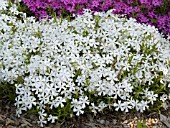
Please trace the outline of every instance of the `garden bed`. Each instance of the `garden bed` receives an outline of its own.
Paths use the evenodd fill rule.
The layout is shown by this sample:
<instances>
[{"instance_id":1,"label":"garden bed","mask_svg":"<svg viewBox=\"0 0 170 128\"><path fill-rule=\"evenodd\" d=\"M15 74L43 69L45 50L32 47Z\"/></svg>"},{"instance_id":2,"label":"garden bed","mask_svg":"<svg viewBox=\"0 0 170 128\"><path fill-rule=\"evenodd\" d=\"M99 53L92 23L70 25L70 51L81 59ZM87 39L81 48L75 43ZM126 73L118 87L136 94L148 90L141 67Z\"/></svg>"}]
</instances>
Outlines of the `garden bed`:
<instances>
[{"instance_id":1,"label":"garden bed","mask_svg":"<svg viewBox=\"0 0 170 128\"><path fill-rule=\"evenodd\" d=\"M2 114L0 116L2 127L12 127L16 124L16 127L55 127L61 127L117 127L132 127L146 127L142 125L162 127L165 126L169 127L169 116L165 114L169 113L170 99L170 35L163 35L156 27L151 25L138 23L137 19L132 18L125 15L113 14L115 9L99 12L91 8L83 9L83 14L57 17L57 14L46 18L38 17L36 18L26 13L21 11L22 9L19 3L15 4L10 2L3 1L0 4L0 22L2 26L0 30L0 87L2 96L0 109ZM42 5L38 2L37 7ZM12 102L7 102L9 98ZM48 10L42 11L40 7L41 13ZM56 13L53 10L52 14Z\"/></svg>"}]
</instances>

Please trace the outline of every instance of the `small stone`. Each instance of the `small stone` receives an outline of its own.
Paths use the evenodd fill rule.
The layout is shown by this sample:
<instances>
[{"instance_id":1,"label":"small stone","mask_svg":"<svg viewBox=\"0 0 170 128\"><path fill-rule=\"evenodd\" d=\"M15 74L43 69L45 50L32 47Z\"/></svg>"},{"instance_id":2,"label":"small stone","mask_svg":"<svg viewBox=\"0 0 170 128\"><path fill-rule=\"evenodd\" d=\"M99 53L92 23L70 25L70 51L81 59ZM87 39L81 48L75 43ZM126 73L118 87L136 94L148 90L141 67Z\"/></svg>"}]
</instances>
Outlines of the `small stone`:
<instances>
[{"instance_id":1,"label":"small stone","mask_svg":"<svg viewBox=\"0 0 170 128\"><path fill-rule=\"evenodd\" d=\"M128 122L128 120L126 120L122 123L125 124L129 123Z\"/></svg>"},{"instance_id":2,"label":"small stone","mask_svg":"<svg viewBox=\"0 0 170 128\"><path fill-rule=\"evenodd\" d=\"M105 120L97 120L99 123L103 125L104 123L105 125Z\"/></svg>"},{"instance_id":3,"label":"small stone","mask_svg":"<svg viewBox=\"0 0 170 128\"><path fill-rule=\"evenodd\" d=\"M7 128L17 128L17 127L10 125L8 125Z\"/></svg>"},{"instance_id":4,"label":"small stone","mask_svg":"<svg viewBox=\"0 0 170 128\"><path fill-rule=\"evenodd\" d=\"M10 108L9 106L5 106L5 107L8 111Z\"/></svg>"},{"instance_id":5,"label":"small stone","mask_svg":"<svg viewBox=\"0 0 170 128\"><path fill-rule=\"evenodd\" d=\"M123 120L126 120L126 117L125 116L121 116L122 121Z\"/></svg>"},{"instance_id":6,"label":"small stone","mask_svg":"<svg viewBox=\"0 0 170 128\"><path fill-rule=\"evenodd\" d=\"M9 125L15 125L15 122L9 118L7 118L6 121L6 126Z\"/></svg>"},{"instance_id":7,"label":"small stone","mask_svg":"<svg viewBox=\"0 0 170 128\"><path fill-rule=\"evenodd\" d=\"M27 126L27 124L20 124L22 125L18 128L29 128L31 127Z\"/></svg>"},{"instance_id":8,"label":"small stone","mask_svg":"<svg viewBox=\"0 0 170 128\"><path fill-rule=\"evenodd\" d=\"M87 122L88 123L84 123L84 128L86 126L88 128L97 128L95 125L95 123Z\"/></svg>"},{"instance_id":9,"label":"small stone","mask_svg":"<svg viewBox=\"0 0 170 128\"><path fill-rule=\"evenodd\" d=\"M0 114L0 121L4 121L5 116L4 116Z\"/></svg>"},{"instance_id":10,"label":"small stone","mask_svg":"<svg viewBox=\"0 0 170 128\"><path fill-rule=\"evenodd\" d=\"M113 124L116 124L118 122L116 121L118 120L114 119L112 120Z\"/></svg>"},{"instance_id":11,"label":"small stone","mask_svg":"<svg viewBox=\"0 0 170 128\"><path fill-rule=\"evenodd\" d=\"M14 115L10 115L10 119L15 120L16 120L16 116Z\"/></svg>"},{"instance_id":12,"label":"small stone","mask_svg":"<svg viewBox=\"0 0 170 128\"><path fill-rule=\"evenodd\" d=\"M3 126L4 125L0 124L0 128L3 128Z\"/></svg>"},{"instance_id":13,"label":"small stone","mask_svg":"<svg viewBox=\"0 0 170 128\"><path fill-rule=\"evenodd\" d=\"M32 126L32 124L31 124L27 121L23 119L22 122L22 123L27 125L28 126Z\"/></svg>"},{"instance_id":14,"label":"small stone","mask_svg":"<svg viewBox=\"0 0 170 128\"><path fill-rule=\"evenodd\" d=\"M29 119L26 119L27 122L31 122L33 120Z\"/></svg>"},{"instance_id":15,"label":"small stone","mask_svg":"<svg viewBox=\"0 0 170 128\"><path fill-rule=\"evenodd\" d=\"M20 122L20 120L16 120L15 123L16 126L19 126Z\"/></svg>"},{"instance_id":16,"label":"small stone","mask_svg":"<svg viewBox=\"0 0 170 128\"><path fill-rule=\"evenodd\" d=\"M36 121L32 121L32 124L37 124L37 122Z\"/></svg>"},{"instance_id":17,"label":"small stone","mask_svg":"<svg viewBox=\"0 0 170 128\"><path fill-rule=\"evenodd\" d=\"M106 126L110 124L110 122L106 120L105 124Z\"/></svg>"},{"instance_id":18,"label":"small stone","mask_svg":"<svg viewBox=\"0 0 170 128\"><path fill-rule=\"evenodd\" d=\"M1 119L0 120L0 124L4 124L5 122L5 120Z\"/></svg>"}]
</instances>

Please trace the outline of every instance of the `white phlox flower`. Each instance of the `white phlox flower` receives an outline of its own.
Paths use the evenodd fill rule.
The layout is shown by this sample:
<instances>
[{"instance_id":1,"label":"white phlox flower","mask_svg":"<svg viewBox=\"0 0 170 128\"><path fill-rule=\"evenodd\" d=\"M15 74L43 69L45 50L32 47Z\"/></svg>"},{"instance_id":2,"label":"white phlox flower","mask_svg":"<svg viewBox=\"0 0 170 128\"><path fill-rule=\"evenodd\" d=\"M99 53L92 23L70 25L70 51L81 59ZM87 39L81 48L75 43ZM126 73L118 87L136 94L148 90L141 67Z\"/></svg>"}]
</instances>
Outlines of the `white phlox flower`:
<instances>
[{"instance_id":1,"label":"white phlox flower","mask_svg":"<svg viewBox=\"0 0 170 128\"><path fill-rule=\"evenodd\" d=\"M48 121L53 123L62 116L56 114L64 111L69 115L74 114L78 116L85 113L89 109L95 114L110 109L114 109L118 111L128 112L133 109L140 112L143 112L156 102L159 101L166 108L169 97L169 92L164 90L169 90L170 86L170 45L169 40L163 37L155 27L137 23L133 18L128 19L122 16L113 14L111 10L107 12L93 12L88 9L85 10L83 15L76 16L74 20L70 21L66 19L56 19L56 23L53 18L49 20L36 21L35 17L29 17L24 13L18 11L16 5L7 8L7 1L1 0L0 5L0 83L6 83L13 84L16 88L16 104L15 102L17 116L19 116L24 112L36 108L39 112L39 125L43 127ZM17 18L18 14L22 20ZM49 113L54 111L56 113ZM69 106L69 110L66 108Z\"/></svg>"}]
</instances>

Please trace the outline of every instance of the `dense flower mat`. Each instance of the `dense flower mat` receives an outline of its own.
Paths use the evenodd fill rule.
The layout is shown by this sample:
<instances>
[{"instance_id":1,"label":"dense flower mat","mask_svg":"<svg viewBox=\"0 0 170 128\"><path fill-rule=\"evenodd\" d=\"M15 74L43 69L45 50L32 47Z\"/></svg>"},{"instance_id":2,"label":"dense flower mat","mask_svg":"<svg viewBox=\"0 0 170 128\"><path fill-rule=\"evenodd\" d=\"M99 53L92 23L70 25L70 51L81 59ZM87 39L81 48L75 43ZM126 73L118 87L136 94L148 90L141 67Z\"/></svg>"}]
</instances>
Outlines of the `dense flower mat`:
<instances>
[{"instance_id":1,"label":"dense flower mat","mask_svg":"<svg viewBox=\"0 0 170 128\"><path fill-rule=\"evenodd\" d=\"M39 116L39 124L42 126L48 122L54 122L65 117L74 115L78 116L86 112L90 112L95 113L114 110L127 112L131 110L142 112L149 109L154 109L167 108L170 95L170 43L168 39L163 38L156 28L149 25L141 24L137 23L135 19L131 18L129 20L118 15L112 14L113 9L106 12L96 12L92 15L90 10L84 10L84 14L76 17L71 23L65 19L57 19L53 18L49 20L36 21L34 17L26 17L26 13L18 12L15 3L9 8L7 2L2 1L0 5L0 22L1 26L0 31L0 83L7 83L15 85L17 97L16 96L17 115L20 116L24 111L33 110L37 112Z\"/></svg>"},{"instance_id":2,"label":"dense flower mat","mask_svg":"<svg viewBox=\"0 0 170 128\"><path fill-rule=\"evenodd\" d=\"M58 16L64 13L78 14L82 14L84 8L90 9L93 11L107 11L114 8L115 10L112 12L115 14L125 14L129 17L133 17L137 19L138 22L156 26L159 30L165 34L169 34L170 36L170 0L22 0L35 15L38 18L44 18L50 15L50 16L54 13L49 13L49 10L52 10L56 12Z\"/></svg>"}]
</instances>

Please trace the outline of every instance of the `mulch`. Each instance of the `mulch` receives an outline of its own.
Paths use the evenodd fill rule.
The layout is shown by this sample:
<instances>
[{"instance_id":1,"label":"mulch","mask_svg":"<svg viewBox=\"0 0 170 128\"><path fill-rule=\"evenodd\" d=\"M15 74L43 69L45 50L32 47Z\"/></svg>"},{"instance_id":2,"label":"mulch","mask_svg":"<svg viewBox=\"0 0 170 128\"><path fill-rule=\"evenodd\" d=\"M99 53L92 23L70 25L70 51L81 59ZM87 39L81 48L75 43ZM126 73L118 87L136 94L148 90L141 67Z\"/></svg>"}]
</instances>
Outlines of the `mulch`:
<instances>
[{"instance_id":1,"label":"mulch","mask_svg":"<svg viewBox=\"0 0 170 128\"><path fill-rule=\"evenodd\" d=\"M54 124L48 124L43 128L137 128L137 123L139 128L145 128L140 122L146 122L147 126L147 128L167 128L170 126L167 126L166 122L160 121L160 114L157 112L138 113L127 113L117 112L113 111L108 113L100 114L94 116L90 114L82 115L78 117L69 118L62 122L57 122ZM30 113L23 114L20 118L16 117L16 113L15 112L16 108L13 103L3 98L4 99L0 99L0 128L40 128L37 123L38 119L39 118L35 115ZM170 110L166 110L168 111L162 111L164 117L166 117L170 119Z\"/></svg>"}]
</instances>

